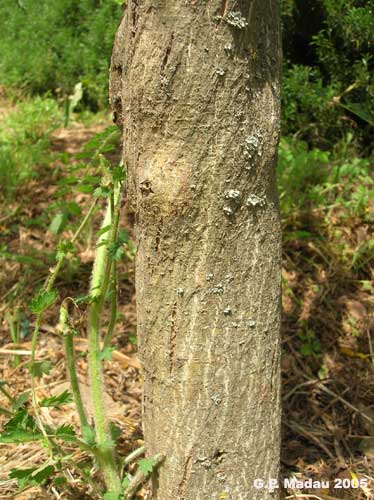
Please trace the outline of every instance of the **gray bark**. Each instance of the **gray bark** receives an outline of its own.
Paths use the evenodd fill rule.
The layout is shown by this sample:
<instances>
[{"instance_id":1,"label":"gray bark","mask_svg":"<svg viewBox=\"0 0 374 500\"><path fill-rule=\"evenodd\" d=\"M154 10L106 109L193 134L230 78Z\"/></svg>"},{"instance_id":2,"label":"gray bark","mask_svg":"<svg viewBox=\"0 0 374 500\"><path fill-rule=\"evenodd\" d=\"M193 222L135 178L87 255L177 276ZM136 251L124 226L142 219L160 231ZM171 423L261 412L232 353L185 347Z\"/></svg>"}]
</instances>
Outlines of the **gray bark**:
<instances>
[{"instance_id":1,"label":"gray bark","mask_svg":"<svg viewBox=\"0 0 374 500\"><path fill-rule=\"evenodd\" d=\"M136 279L139 341L144 380L143 426L148 456L161 452L166 458L153 480L151 498L155 500L267 500L279 496L253 487L254 478L278 478L280 439L280 232L275 177L276 152L279 133L279 90L280 50L278 0L128 0L125 15L117 34L112 60L111 79L111 100L119 123L123 124L124 159L128 169L128 192L136 214L137 246Z\"/></svg>"}]
</instances>

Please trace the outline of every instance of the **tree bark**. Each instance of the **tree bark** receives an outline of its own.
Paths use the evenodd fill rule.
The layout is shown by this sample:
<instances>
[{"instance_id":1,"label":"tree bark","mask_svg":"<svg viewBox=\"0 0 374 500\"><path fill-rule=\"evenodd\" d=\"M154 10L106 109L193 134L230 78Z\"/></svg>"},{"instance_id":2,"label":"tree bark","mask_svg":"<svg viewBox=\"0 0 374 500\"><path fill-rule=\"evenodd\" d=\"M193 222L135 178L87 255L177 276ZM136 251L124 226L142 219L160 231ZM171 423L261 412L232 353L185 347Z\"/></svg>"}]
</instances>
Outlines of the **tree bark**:
<instances>
[{"instance_id":1,"label":"tree bark","mask_svg":"<svg viewBox=\"0 0 374 500\"><path fill-rule=\"evenodd\" d=\"M155 500L265 500L277 498L279 494L253 488L254 478L278 478L280 442L280 230L275 177L276 153L279 135L280 30L277 0L128 0L125 15L118 31L112 58L111 79L111 100L118 122L123 125L124 158L128 171L128 194L136 214L137 245L136 278L139 346L144 379L143 423L147 455L162 453L167 457L153 478L151 498Z\"/></svg>"}]
</instances>

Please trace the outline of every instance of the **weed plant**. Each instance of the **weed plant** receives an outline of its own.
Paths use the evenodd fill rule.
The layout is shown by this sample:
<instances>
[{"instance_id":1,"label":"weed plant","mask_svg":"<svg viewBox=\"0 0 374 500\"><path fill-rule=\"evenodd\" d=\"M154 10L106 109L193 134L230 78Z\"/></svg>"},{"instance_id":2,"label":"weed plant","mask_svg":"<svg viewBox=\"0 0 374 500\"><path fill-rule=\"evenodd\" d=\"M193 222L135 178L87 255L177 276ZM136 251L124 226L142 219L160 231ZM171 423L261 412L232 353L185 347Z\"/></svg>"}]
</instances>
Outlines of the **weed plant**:
<instances>
[{"instance_id":1,"label":"weed plant","mask_svg":"<svg viewBox=\"0 0 374 500\"><path fill-rule=\"evenodd\" d=\"M16 479L21 490L34 485L52 485L57 489L69 491L69 471L73 470L80 477L83 484L89 484L93 497L108 500L130 500L152 471L164 459L160 455L139 460L135 475L131 476L128 470L129 464L144 454L144 448L137 449L128 456L121 458L117 454L116 443L119 433L107 417L103 396L105 392L103 373L103 361L111 357L112 350L111 341L117 318L117 292L116 261L133 250L128 234L119 228L122 187L125 177L123 165L111 165L104 155L116 147L117 127L110 127L89 142L80 157L82 162L71 167L73 176L61 183L61 191L68 185L93 196L92 202L82 221L70 240L60 237L54 264L50 269L47 279L29 304L29 308L35 318L31 344L31 361L28 365L30 376L31 389L13 397L7 389L8 381L0 381L0 390L8 401L8 407L0 409L8 418L0 435L0 443L20 444L35 441L49 450L49 458L39 467L24 469L12 469L10 479ZM36 390L37 380L51 370L51 361L38 359L38 344L40 328L46 311L60 301L59 323L56 328L63 340L68 379L72 390L47 398L39 399ZM61 297L56 285L58 276L66 262L76 254L76 244L85 228L90 222L98 206L103 203L106 207L102 224L97 234L95 257L90 285L87 295L83 297ZM77 329L74 313L84 303L87 308L87 314L89 387L93 411L93 422L89 421L81 395L77 376L74 343L74 339ZM54 427L43 420L41 407L56 408L74 402L79 418L79 431L69 424ZM20 339L18 316L8 318L13 341L16 346ZM69 448L76 447L88 455L89 461L82 464L73 462ZM107 303L110 308L110 319L104 336L102 319ZM97 472L103 477L103 486L94 479ZM63 226L55 224L56 234L63 234Z\"/></svg>"}]
</instances>

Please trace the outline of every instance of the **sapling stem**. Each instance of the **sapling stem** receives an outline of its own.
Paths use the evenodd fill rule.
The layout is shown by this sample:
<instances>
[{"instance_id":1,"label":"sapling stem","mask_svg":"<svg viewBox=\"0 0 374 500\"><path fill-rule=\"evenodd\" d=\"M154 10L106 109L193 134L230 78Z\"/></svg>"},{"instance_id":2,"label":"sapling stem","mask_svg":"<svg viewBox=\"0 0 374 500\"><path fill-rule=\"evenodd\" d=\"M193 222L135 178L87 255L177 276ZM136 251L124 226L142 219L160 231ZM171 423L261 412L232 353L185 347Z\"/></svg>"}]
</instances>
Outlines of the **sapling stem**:
<instances>
[{"instance_id":1,"label":"sapling stem","mask_svg":"<svg viewBox=\"0 0 374 500\"><path fill-rule=\"evenodd\" d=\"M110 278L112 258L108 251L110 247L116 240L118 229L120 188L116 184L113 189L113 196L110 196L103 222L102 228L110 226L109 239L106 233L101 234L97 243L90 290L91 303L89 307L88 320L88 361L92 402L94 415L99 464L103 474L107 490L113 493L121 493L121 483L118 465L115 454L115 446L112 439L109 422L106 414L104 402L104 387L102 358L100 346L100 337L101 317L106 294Z\"/></svg>"},{"instance_id":2,"label":"sapling stem","mask_svg":"<svg viewBox=\"0 0 374 500\"><path fill-rule=\"evenodd\" d=\"M60 324L62 332L64 344L66 361L67 372L69 378L74 401L78 414L80 422L81 432L84 427L88 426L88 423L82 399L77 376L75 360L74 343L74 334L68 323L68 309L62 304L60 311Z\"/></svg>"}]
</instances>

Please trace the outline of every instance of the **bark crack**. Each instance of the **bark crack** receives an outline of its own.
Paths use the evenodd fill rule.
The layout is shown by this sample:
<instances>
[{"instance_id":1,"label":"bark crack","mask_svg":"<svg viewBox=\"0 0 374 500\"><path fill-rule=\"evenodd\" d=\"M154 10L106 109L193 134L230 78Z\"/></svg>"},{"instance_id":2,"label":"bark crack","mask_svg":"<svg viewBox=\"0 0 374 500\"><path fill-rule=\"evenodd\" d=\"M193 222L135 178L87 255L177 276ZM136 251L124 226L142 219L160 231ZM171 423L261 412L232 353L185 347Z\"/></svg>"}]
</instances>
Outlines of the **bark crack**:
<instances>
[{"instance_id":1,"label":"bark crack","mask_svg":"<svg viewBox=\"0 0 374 500\"><path fill-rule=\"evenodd\" d=\"M177 302L174 302L171 313L171 325L170 342L169 340L170 348L169 354L170 364L170 373L171 375L175 368L176 354L176 338L177 334L176 323L176 318Z\"/></svg>"},{"instance_id":2,"label":"bark crack","mask_svg":"<svg viewBox=\"0 0 374 500\"><path fill-rule=\"evenodd\" d=\"M132 5L131 3L132 11L132 24L134 29L133 33L135 34L136 25L137 19L137 12L138 4L137 0L133 0Z\"/></svg>"},{"instance_id":3,"label":"bark crack","mask_svg":"<svg viewBox=\"0 0 374 500\"><path fill-rule=\"evenodd\" d=\"M185 498L185 491L187 482L191 474L193 459L193 457L191 453L187 458L183 468L183 476L181 481L179 484L177 492L177 500L184 500Z\"/></svg>"},{"instance_id":4,"label":"bark crack","mask_svg":"<svg viewBox=\"0 0 374 500\"><path fill-rule=\"evenodd\" d=\"M173 42L174 38L174 32L172 32L170 38L170 40L166 48L165 52L161 65L161 72L162 76L164 74L164 70L167 65L169 58Z\"/></svg>"},{"instance_id":5,"label":"bark crack","mask_svg":"<svg viewBox=\"0 0 374 500\"><path fill-rule=\"evenodd\" d=\"M228 0L223 0L221 8L221 17L225 17L225 16L227 12L228 4Z\"/></svg>"}]
</instances>

